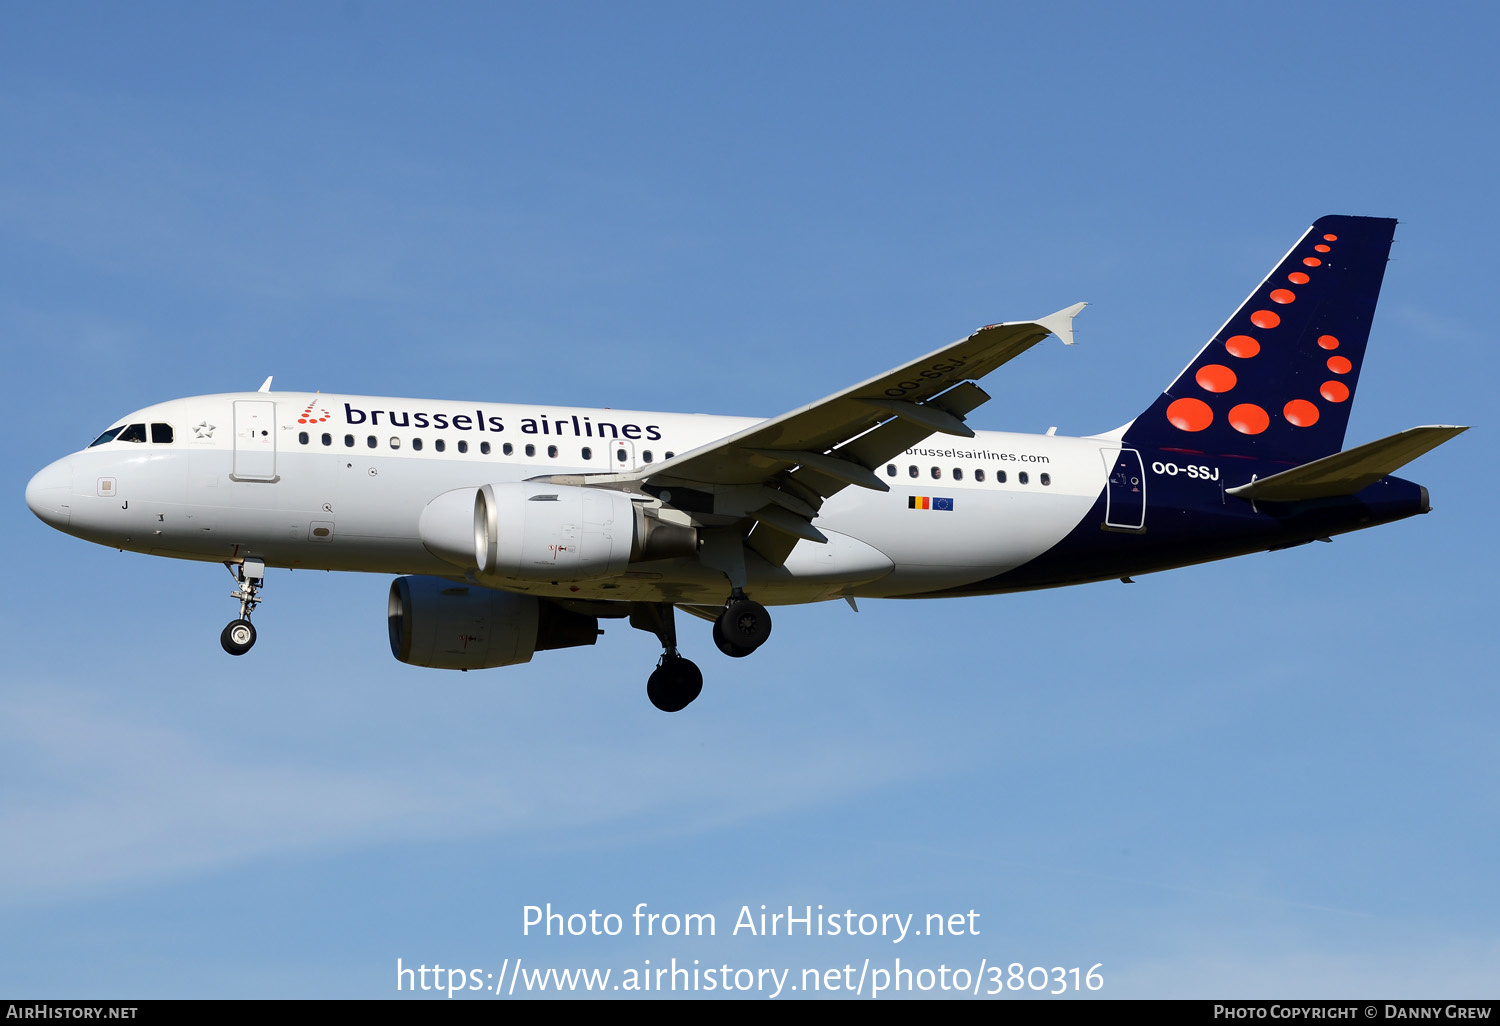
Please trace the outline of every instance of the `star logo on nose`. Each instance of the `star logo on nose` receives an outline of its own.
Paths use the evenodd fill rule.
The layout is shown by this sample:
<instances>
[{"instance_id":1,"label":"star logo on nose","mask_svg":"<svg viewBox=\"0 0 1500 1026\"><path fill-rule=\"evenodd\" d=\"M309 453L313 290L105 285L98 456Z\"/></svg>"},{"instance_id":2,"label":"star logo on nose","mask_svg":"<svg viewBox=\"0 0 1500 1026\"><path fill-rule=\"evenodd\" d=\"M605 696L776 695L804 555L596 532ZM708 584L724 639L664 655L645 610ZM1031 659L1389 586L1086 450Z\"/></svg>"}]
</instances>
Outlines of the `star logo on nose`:
<instances>
[{"instance_id":1,"label":"star logo on nose","mask_svg":"<svg viewBox=\"0 0 1500 1026\"><path fill-rule=\"evenodd\" d=\"M215 426L208 423L205 420L193 428L196 438L202 439L207 438L212 438Z\"/></svg>"}]
</instances>

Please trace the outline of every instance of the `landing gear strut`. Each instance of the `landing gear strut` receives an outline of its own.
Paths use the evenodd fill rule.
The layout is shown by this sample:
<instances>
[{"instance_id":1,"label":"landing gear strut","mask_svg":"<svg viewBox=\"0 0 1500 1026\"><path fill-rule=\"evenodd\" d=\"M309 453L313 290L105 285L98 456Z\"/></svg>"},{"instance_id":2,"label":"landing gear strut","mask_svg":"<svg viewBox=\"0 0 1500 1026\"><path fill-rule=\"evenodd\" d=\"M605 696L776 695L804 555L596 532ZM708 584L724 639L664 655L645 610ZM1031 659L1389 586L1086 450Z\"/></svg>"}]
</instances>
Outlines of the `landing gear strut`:
<instances>
[{"instance_id":1,"label":"landing gear strut","mask_svg":"<svg viewBox=\"0 0 1500 1026\"><path fill-rule=\"evenodd\" d=\"M256 632L250 620L254 609L261 601L259 593L264 581L264 564L257 560L246 560L237 567L226 562L226 566L235 576L239 588L229 596L240 601L240 617L227 625L221 633L220 642L226 653L237 656L247 653L256 641Z\"/></svg>"},{"instance_id":2,"label":"landing gear strut","mask_svg":"<svg viewBox=\"0 0 1500 1026\"><path fill-rule=\"evenodd\" d=\"M755 651L769 638L772 625L770 615L764 606L746 597L743 592L735 589L724 610L716 620L713 627L713 639L719 650L732 657L741 658Z\"/></svg>"},{"instance_id":3,"label":"landing gear strut","mask_svg":"<svg viewBox=\"0 0 1500 1026\"><path fill-rule=\"evenodd\" d=\"M635 606L630 617L632 626L654 633L662 643L663 651L656 668L648 678L647 695L654 706L664 712L679 712L698 697L702 690L703 678L696 664L680 655L676 647L675 608L669 603L643 603Z\"/></svg>"}]
</instances>

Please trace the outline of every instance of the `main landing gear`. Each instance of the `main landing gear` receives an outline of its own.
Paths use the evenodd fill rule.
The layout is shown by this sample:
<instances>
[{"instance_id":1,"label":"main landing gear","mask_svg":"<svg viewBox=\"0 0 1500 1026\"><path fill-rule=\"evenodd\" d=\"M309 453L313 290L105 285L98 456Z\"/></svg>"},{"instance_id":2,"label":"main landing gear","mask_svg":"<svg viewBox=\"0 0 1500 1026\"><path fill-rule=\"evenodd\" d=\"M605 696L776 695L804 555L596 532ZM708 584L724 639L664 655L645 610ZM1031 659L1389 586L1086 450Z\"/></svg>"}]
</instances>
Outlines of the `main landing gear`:
<instances>
[{"instance_id":1,"label":"main landing gear","mask_svg":"<svg viewBox=\"0 0 1500 1026\"><path fill-rule=\"evenodd\" d=\"M260 603L259 593L264 581L264 564L256 560L246 560L237 567L228 563L224 564L237 579L238 589L229 596L240 600L240 617L227 625L221 633L220 642L226 653L237 656L247 653L254 644L257 634L250 620L254 607Z\"/></svg>"},{"instance_id":2,"label":"main landing gear","mask_svg":"<svg viewBox=\"0 0 1500 1026\"><path fill-rule=\"evenodd\" d=\"M703 681L702 674L696 664L680 655L676 647L675 610L671 603L643 603L634 607L630 619L632 626L655 634L662 643L663 651L656 668L648 678L647 695L654 706L663 712L677 712L684 708L700 695Z\"/></svg>"},{"instance_id":3,"label":"main landing gear","mask_svg":"<svg viewBox=\"0 0 1500 1026\"><path fill-rule=\"evenodd\" d=\"M656 634L663 647L663 653L648 680L647 695L654 706L664 712L678 712L697 698L702 692L703 676L697 665L678 652L675 625L675 607L669 603L640 603L633 607L630 618L631 626ZM764 606L745 597L742 591L736 590L713 625L713 638L718 648L727 655L738 658L747 656L767 640L771 630L771 618Z\"/></svg>"},{"instance_id":4,"label":"main landing gear","mask_svg":"<svg viewBox=\"0 0 1500 1026\"><path fill-rule=\"evenodd\" d=\"M737 658L745 657L761 646L769 637L772 625L770 615L764 606L745 597L742 591L736 590L713 626L713 639L716 645L724 654Z\"/></svg>"}]
</instances>

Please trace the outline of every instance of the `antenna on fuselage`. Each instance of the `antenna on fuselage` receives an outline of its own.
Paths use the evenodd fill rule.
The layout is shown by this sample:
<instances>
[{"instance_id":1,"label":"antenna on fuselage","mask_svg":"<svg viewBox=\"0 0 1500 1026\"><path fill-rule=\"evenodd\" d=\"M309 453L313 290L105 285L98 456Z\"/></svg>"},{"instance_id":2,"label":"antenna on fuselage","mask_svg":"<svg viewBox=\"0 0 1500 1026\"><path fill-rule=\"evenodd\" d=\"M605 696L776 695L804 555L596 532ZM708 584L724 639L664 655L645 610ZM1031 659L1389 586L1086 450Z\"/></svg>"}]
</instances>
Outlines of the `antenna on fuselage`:
<instances>
[{"instance_id":1,"label":"antenna on fuselage","mask_svg":"<svg viewBox=\"0 0 1500 1026\"><path fill-rule=\"evenodd\" d=\"M257 391L260 393L267 393L270 391L272 382L274 375L267 377Z\"/></svg>"}]
</instances>

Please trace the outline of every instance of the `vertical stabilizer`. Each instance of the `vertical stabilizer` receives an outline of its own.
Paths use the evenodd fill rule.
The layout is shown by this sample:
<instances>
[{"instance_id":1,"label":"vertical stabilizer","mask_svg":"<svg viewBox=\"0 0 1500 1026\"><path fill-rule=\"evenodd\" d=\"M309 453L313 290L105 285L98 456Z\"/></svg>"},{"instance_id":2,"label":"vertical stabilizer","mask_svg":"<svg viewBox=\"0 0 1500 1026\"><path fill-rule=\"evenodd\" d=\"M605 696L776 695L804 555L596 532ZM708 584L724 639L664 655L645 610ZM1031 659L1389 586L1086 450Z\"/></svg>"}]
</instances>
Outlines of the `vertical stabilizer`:
<instances>
[{"instance_id":1,"label":"vertical stabilizer","mask_svg":"<svg viewBox=\"0 0 1500 1026\"><path fill-rule=\"evenodd\" d=\"M1331 215L1318 219L1174 382L1126 431L1123 441L1132 446L1254 456L1301 464L1341 450L1396 222L1392 219Z\"/></svg>"}]
</instances>

